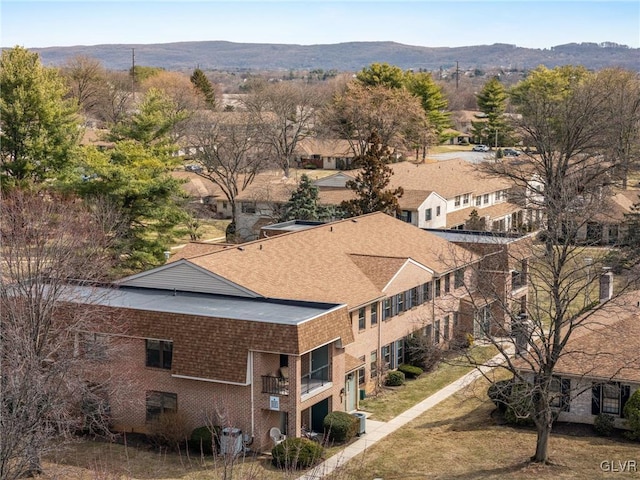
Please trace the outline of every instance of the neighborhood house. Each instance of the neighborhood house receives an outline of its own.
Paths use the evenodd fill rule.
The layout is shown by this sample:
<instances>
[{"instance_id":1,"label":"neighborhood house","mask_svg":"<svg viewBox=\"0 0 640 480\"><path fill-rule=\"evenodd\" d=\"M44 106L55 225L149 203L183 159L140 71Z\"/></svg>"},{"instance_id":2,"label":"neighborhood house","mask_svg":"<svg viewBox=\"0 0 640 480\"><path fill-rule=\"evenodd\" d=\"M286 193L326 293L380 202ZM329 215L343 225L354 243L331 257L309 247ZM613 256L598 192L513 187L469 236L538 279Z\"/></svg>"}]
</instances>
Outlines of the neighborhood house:
<instances>
[{"instance_id":1,"label":"neighborhood house","mask_svg":"<svg viewBox=\"0 0 640 480\"><path fill-rule=\"evenodd\" d=\"M269 430L275 426L285 435L299 436L304 426L321 431L323 418L333 410L356 412L360 397L382 383L386 372L407 361L406 338L418 335L443 348L470 334L479 336L510 331L510 315L492 307L526 301L526 291L509 262L491 265L483 261L481 249L472 248L477 242L471 239L449 240L379 212L332 223L287 226L277 235L236 246L190 243L166 265L119 280L116 287L96 297L108 314L125 320L126 331L111 336L109 331L101 332L108 341L121 349L115 361L137 384L125 407L114 400L110 405L116 429L146 433L150 422L163 412L183 412L191 429L205 424L236 428L255 449L270 446ZM489 233L484 240L493 250L521 241L513 237L491 243Z\"/></svg>"}]
</instances>

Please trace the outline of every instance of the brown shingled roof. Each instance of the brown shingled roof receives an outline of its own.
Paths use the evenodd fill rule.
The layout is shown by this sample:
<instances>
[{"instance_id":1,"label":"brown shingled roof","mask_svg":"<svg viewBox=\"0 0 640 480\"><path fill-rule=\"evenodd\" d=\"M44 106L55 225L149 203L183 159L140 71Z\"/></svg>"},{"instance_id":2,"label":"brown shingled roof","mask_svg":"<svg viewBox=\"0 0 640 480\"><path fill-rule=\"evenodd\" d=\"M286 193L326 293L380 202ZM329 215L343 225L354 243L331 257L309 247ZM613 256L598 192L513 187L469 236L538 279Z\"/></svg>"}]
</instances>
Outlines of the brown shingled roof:
<instances>
[{"instance_id":1,"label":"brown shingled roof","mask_svg":"<svg viewBox=\"0 0 640 480\"><path fill-rule=\"evenodd\" d=\"M459 210L453 212L447 213L447 229L457 225L464 224L474 209L477 210L480 217L484 217L488 216L492 219L500 218L504 216L521 210L521 207L508 202L503 202L485 208L473 207L469 207Z\"/></svg>"},{"instance_id":2,"label":"brown shingled roof","mask_svg":"<svg viewBox=\"0 0 640 480\"><path fill-rule=\"evenodd\" d=\"M554 371L558 375L583 376L599 380L613 380L640 383L640 291L633 291L616 298L585 320L583 325L575 330L566 345Z\"/></svg>"},{"instance_id":3,"label":"brown shingled roof","mask_svg":"<svg viewBox=\"0 0 640 480\"><path fill-rule=\"evenodd\" d=\"M434 235L382 213L375 213L363 216L310 228L244 244L239 248L229 249L190 258L191 262L233 282L267 297L345 303L351 308L367 303L383 296L380 285L380 278L369 270L370 278L353 259L353 255L394 258L410 258L438 273L447 272L459 267L455 260L469 257L464 249ZM381 270L386 271L389 266L388 262Z\"/></svg>"},{"instance_id":4,"label":"brown shingled roof","mask_svg":"<svg viewBox=\"0 0 640 480\"><path fill-rule=\"evenodd\" d=\"M410 162L402 162L390 165L393 171L389 188L402 187L406 190L413 190L434 191L445 198L449 198L467 193L478 195L504 189L508 189L513 186L509 181L503 178L492 177L479 171L473 163L460 159L453 159L430 163L415 164Z\"/></svg>"}]
</instances>

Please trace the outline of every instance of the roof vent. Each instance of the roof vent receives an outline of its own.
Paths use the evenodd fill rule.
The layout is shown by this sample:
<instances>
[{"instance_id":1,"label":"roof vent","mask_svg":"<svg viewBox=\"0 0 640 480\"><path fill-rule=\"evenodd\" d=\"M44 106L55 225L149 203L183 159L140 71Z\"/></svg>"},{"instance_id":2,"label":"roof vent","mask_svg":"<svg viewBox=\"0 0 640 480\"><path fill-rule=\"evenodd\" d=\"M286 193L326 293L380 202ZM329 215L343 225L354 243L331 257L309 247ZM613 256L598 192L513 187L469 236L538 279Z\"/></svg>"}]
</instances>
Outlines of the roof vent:
<instances>
[{"instance_id":1,"label":"roof vent","mask_svg":"<svg viewBox=\"0 0 640 480\"><path fill-rule=\"evenodd\" d=\"M244 251L244 247L240 246L236 248L239 249L237 250Z\"/></svg>"},{"instance_id":2,"label":"roof vent","mask_svg":"<svg viewBox=\"0 0 640 480\"><path fill-rule=\"evenodd\" d=\"M354 218L350 220L354 223L357 223L358 220Z\"/></svg>"}]
</instances>

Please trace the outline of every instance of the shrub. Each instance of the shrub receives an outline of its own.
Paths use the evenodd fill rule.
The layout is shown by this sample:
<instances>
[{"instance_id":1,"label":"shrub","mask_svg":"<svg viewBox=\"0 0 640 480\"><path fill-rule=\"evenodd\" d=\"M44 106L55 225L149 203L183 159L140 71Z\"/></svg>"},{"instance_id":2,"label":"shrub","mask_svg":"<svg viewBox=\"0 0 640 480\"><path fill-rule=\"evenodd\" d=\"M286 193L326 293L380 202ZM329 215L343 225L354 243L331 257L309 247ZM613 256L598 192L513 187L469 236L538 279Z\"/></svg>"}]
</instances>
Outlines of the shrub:
<instances>
[{"instance_id":1,"label":"shrub","mask_svg":"<svg viewBox=\"0 0 640 480\"><path fill-rule=\"evenodd\" d=\"M322 458L323 451L323 447L318 443L305 438L298 438L290 437L272 448L272 462L275 467L286 469L304 469L312 466Z\"/></svg>"},{"instance_id":2,"label":"shrub","mask_svg":"<svg viewBox=\"0 0 640 480\"><path fill-rule=\"evenodd\" d=\"M340 411L336 411L328 414L323 421L323 425L325 433L332 442L342 443L350 440L356 435L359 420L346 412Z\"/></svg>"},{"instance_id":3,"label":"shrub","mask_svg":"<svg viewBox=\"0 0 640 480\"><path fill-rule=\"evenodd\" d=\"M640 388L633 393L623 408L623 413L626 420L625 423L631 430L625 433L626 438L633 440L640 440Z\"/></svg>"},{"instance_id":4,"label":"shrub","mask_svg":"<svg viewBox=\"0 0 640 480\"><path fill-rule=\"evenodd\" d=\"M593 426L596 433L601 436L611 436L613 432L615 419L611 414L600 413L595 417Z\"/></svg>"},{"instance_id":5,"label":"shrub","mask_svg":"<svg viewBox=\"0 0 640 480\"><path fill-rule=\"evenodd\" d=\"M417 335L407 339L406 346L406 351L411 365L417 366L425 371L430 371L438 364L442 356L442 352L439 346L432 344L430 340L425 336Z\"/></svg>"},{"instance_id":6,"label":"shrub","mask_svg":"<svg viewBox=\"0 0 640 480\"><path fill-rule=\"evenodd\" d=\"M187 426L187 420L185 414L181 412L165 412L160 415L149 424L148 431L148 437L155 445L176 449L182 443L187 441L190 436L190 431Z\"/></svg>"},{"instance_id":7,"label":"shrub","mask_svg":"<svg viewBox=\"0 0 640 480\"><path fill-rule=\"evenodd\" d=\"M492 401L501 412L505 412L507 408L510 399L513 382L513 380L503 380L492 383L489 387L487 394Z\"/></svg>"},{"instance_id":8,"label":"shrub","mask_svg":"<svg viewBox=\"0 0 640 480\"><path fill-rule=\"evenodd\" d=\"M390 386L402 386L405 382L405 374L400 371L391 371L387 373L385 385Z\"/></svg>"},{"instance_id":9,"label":"shrub","mask_svg":"<svg viewBox=\"0 0 640 480\"><path fill-rule=\"evenodd\" d=\"M533 409L532 394L530 386L525 383L513 383L511 389L507 406L505 413L505 420L509 423L515 425L532 425L533 423L532 415Z\"/></svg>"},{"instance_id":10,"label":"shrub","mask_svg":"<svg viewBox=\"0 0 640 480\"><path fill-rule=\"evenodd\" d=\"M398 371L404 373L405 377L408 378L416 378L423 374L423 370L419 367L412 365L406 364L402 364L398 366Z\"/></svg>"},{"instance_id":11,"label":"shrub","mask_svg":"<svg viewBox=\"0 0 640 480\"><path fill-rule=\"evenodd\" d=\"M189 447L192 451L199 452L206 454L214 454L214 447L217 453L219 449L219 444L221 429L221 427L217 426L212 427L206 426L201 426L193 430L188 443Z\"/></svg>"}]
</instances>

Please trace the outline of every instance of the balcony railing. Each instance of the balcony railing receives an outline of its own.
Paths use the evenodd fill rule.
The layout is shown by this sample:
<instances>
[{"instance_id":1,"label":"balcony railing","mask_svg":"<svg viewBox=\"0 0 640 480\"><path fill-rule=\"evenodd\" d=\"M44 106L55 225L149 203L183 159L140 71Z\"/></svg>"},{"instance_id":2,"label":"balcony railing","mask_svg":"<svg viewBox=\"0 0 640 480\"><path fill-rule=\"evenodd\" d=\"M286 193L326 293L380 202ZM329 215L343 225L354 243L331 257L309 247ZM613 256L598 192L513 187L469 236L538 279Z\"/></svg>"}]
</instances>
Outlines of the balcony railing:
<instances>
[{"instance_id":1,"label":"balcony railing","mask_svg":"<svg viewBox=\"0 0 640 480\"><path fill-rule=\"evenodd\" d=\"M262 393L285 395L289 395L289 381L281 377L264 375L262 377Z\"/></svg>"},{"instance_id":2,"label":"balcony railing","mask_svg":"<svg viewBox=\"0 0 640 480\"><path fill-rule=\"evenodd\" d=\"M301 394L303 395L308 393L317 388L319 388L330 382L330 370L329 365L325 365L306 374L301 377Z\"/></svg>"},{"instance_id":3,"label":"balcony railing","mask_svg":"<svg viewBox=\"0 0 640 480\"><path fill-rule=\"evenodd\" d=\"M512 286L512 290L514 290L518 289L527 285L527 276L521 272L513 271L512 274L511 282Z\"/></svg>"}]
</instances>

